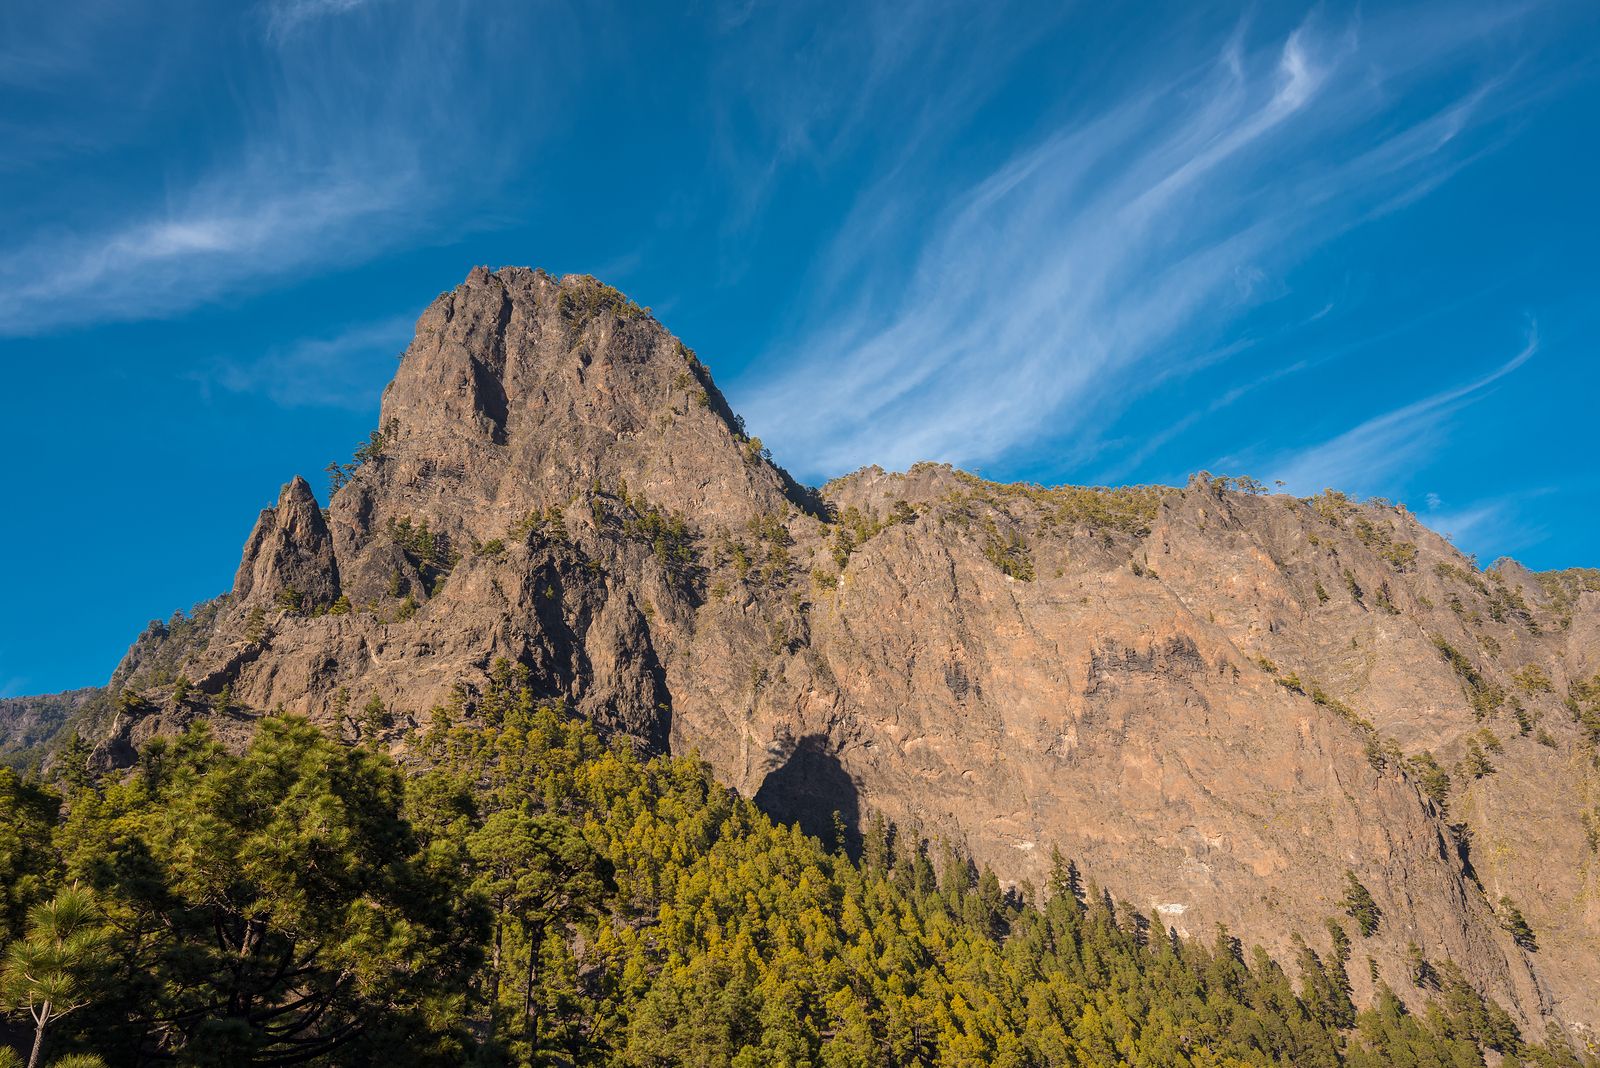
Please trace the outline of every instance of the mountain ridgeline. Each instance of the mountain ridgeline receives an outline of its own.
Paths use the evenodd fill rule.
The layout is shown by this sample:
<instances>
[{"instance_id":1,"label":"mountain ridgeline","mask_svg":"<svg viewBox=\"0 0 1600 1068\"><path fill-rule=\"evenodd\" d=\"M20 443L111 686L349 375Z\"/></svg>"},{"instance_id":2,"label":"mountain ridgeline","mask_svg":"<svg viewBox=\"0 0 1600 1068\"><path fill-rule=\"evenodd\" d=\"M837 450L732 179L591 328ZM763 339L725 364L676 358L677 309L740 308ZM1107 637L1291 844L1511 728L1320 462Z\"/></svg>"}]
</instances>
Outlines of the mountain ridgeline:
<instances>
[{"instance_id":1,"label":"mountain ridgeline","mask_svg":"<svg viewBox=\"0 0 1600 1068\"><path fill-rule=\"evenodd\" d=\"M867 468L815 490L798 486L731 410L694 353L643 309L591 278L480 268L430 305L386 389L378 428L349 464L336 465L327 509L300 477L287 484L246 545L231 593L142 635L103 694L5 710L37 741L67 718L55 767L111 771L147 763L197 723L221 746L184 775L220 774L252 757L266 723L282 747L302 716L323 733L409 770L462 784L495 780L463 753L493 750L512 695L594 735L590 760L612 759L653 784L605 803L624 810L688 789L696 756L735 797L706 801L716 830L692 838L714 882L718 849L747 879L767 864L773 900L749 909L801 907L777 899L815 866L816 902L847 959L870 939L850 924L896 915L920 932L903 962L960 987L891 1011L865 994L888 979L788 978L771 961L805 950L805 927L746 935L745 957L662 959L630 941L651 924L692 923L683 889L652 887L626 833L608 822L592 779L569 823L627 909L564 914L504 951L497 932L492 995L532 1017L568 1020L565 1038L466 1013L456 1051L485 1040L484 1027L523 1044L506 1055L674 1063L652 1034L702 1047L702 1063L1480 1064L1484 1048L1539 1064L1521 1037L1582 1049L1600 1027L1600 570L1533 574L1510 560L1481 569L1403 508L1328 492L1309 499L1267 493L1251 480L1197 476L1184 487L1046 488L998 483L923 463L902 474ZM1253 1039L1200 1008L1139 1048L1138 1039L1024 1036L1023 1024L960 1019L1027 1005L1081 1023L1101 993L1052 1002L1051 968L1063 990L1121 990L1120 1011L1155 1035L1144 968L1197 975L1193 1005L1228 996L1278 1021ZM735 1061L740 1049L767 1049L709 1024L704 1035L672 1031L684 1008L751 982L745 1013L810 1021L795 1047ZM441 839L471 838L492 820L495 805L462 801L460 826ZM1401 1018L1423 1035L1409 1061L1382 1044ZM757 809L849 854L812 848L761 821ZM525 957L527 993L501 971L505 954ZM1302 967L1304 990L1289 990L1280 968ZM551 806L518 799L500 808L528 815ZM533 982L556 967L567 995ZM924 1011L944 1029L924 1033L909 1022ZM1234 937L1265 952L1246 967Z\"/></svg>"}]
</instances>

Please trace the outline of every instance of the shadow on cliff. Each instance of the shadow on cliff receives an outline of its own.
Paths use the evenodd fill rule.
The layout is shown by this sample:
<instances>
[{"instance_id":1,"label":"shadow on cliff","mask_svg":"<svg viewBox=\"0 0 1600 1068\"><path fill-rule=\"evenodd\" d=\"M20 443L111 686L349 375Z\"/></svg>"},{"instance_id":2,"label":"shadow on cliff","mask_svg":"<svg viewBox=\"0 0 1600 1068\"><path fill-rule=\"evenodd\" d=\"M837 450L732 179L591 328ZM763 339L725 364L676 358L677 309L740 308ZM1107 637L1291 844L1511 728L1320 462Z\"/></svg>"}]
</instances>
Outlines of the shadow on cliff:
<instances>
[{"instance_id":1,"label":"shadow on cliff","mask_svg":"<svg viewBox=\"0 0 1600 1068\"><path fill-rule=\"evenodd\" d=\"M834 845L839 837L836 827L835 814L843 828L843 846L851 857L858 859L861 853L860 802L857 786L823 735L809 735L799 740L785 763L767 775L754 798L755 804L777 822L798 824L804 833L817 837L826 845Z\"/></svg>"}]
</instances>

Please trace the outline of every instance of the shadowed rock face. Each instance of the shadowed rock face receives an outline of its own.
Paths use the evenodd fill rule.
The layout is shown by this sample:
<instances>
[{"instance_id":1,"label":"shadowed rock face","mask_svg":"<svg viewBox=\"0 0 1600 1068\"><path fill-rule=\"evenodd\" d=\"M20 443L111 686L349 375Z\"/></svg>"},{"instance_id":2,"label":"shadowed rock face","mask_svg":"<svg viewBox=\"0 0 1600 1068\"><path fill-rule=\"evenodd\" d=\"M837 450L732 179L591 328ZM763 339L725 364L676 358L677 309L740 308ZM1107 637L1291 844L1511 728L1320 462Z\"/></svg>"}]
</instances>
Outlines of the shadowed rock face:
<instances>
[{"instance_id":1,"label":"shadowed rock face","mask_svg":"<svg viewBox=\"0 0 1600 1068\"><path fill-rule=\"evenodd\" d=\"M783 764L767 774L752 800L777 821L798 824L803 831L824 841L844 846L851 856L859 859L862 842L858 788L826 736L816 735L799 740Z\"/></svg>"},{"instance_id":2,"label":"shadowed rock face","mask_svg":"<svg viewBox=\"0 0 1600 1068\"><path fill-rule=\"evenodd\" d=\"M109 754L207 715L225 739L243 739L260 711L283 707L353 738L357 711L374 694L398 714L384 741L403 757L408 730L463 685L470 698L499 657L528 665L539 688L645 748L698 752L728 784L818 833L876 810L905 828L956 840L1009 881L1042 884L1055 846L1109 891L1183 932L1207 937L1218 922L1287 961L1294 932L1326 952L1325 918L1340 914L1345 872L1354 872L1384 911L1378 935L1355 940L1357 997L1371 994L1367 955L1390 985L1409 995L1406 946L1458 963L1473 982L1535 1025L1600 1026L1600 876L1584 820L1600 798L1592 747L1563 699L1600 667L1600 575L1533 575L1510 562L1483 572L1400 508L1252 494L1198 477L1186 487L1110 491L1000 486L933 464L895 475L870 468L823 487L824 509L749 442L699 361L645 312L591 279L482 268L427 308L382 404L381 446L333 496L325 519L300 479L257 522L231 596L179 659L194 687L181 701L135 664L120 673L148 710L121 714L104 743ZM1426 797L1411 757L1428 750L1452 779L1446 807ZM1517 947L1494 914L1505 895L1538 931L1537 953ZM226 686L240 709L218 717L206 702ZM162 662L157 634L138 663Z\"/></svg>"}]
</instances>

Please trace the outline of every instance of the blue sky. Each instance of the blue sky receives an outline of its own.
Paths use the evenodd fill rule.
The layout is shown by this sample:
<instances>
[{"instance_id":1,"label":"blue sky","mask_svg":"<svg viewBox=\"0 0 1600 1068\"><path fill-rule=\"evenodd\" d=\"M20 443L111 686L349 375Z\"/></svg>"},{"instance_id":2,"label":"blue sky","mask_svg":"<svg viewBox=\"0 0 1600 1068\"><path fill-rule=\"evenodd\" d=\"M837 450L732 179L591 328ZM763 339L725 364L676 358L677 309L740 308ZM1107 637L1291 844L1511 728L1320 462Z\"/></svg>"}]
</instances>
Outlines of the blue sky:
<instances>
[{"instance_id":1,"label":"blue sky","mask_svg":"<svg viewBox=\"0 0 1600 1068\"><path fill-rule=\"evenodd\" d=\"M1509 553L1536 567L1600 565L1593 428L1600 389L1600 216L1594 202L1600 151L1600 7L1588 2L1299 6L701 3L686 6L372 0L267 0L241 4L68 1L0 6L0 417L9 494L0 536L11 596L0 624L0 695L100 683L146 621L227 589L253 518L288 478L347 456L375 422L377 398L422 306L481 262L594 273L628 292L701 353L750 425L797 476L814 483L864 464L946 459L998 478L1082 483L1179 482L1199 468L1402 500L1483 560Z\"/></svg>"}]
</instances>

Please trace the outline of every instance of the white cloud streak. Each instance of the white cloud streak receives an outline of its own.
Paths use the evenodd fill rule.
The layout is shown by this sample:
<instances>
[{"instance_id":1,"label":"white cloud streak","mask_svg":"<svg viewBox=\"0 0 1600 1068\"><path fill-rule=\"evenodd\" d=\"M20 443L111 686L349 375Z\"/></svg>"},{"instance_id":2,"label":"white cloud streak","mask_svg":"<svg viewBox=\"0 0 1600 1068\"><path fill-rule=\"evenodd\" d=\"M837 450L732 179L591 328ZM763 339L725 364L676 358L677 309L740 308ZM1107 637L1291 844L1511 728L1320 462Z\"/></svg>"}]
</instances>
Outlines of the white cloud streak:
<instances>
[{"instance_id":1,"label":"white cloud streak","mask_svg":"<svg viewBox=\"0 0 1600 1068\"><path fill-rule=\"evenodd\" d=\"M835 258L844 259L861 243L863 225L884 227L905 204L888 189L921 149L967 120L1004 76L1008 66L1069 13L1068 7L1021 16L1008 4L974 4L944 0L915 0L901 5L857 5L846 18L810 4L724 4L717 20L726 37L708 91L717 117L713 148L729 180L729 203L720 206L726 277L742 272L743 245L766 223L778 185L796 172L824 175L839 164L854 164L865 145L884 154L867 178L878 186L860 196L861 207L886 208L869 224L858 211L846 226L858 240L836 247ZM820 290L812 296L825 304L834 294Z\"/></svg>"},{"instance_id":2,"label":"white cloud streak","mask_svg":"<svg viewBox=\"0 0 1600 1068\"><path fill-rule=\"evenodd\" d=\"M401 315L349 329L333 337L304 339L255 359L222 358L192 376L203 387L262 394L284 407L326 406L366 411L374 404L374 385L392 376L396 360L410 340L416 323L410 315Z\"/></svg>"},{"instance_id":3,"label":"white cloud streak","mask_svg":"<svg viewBox=\"0 0 1600 1068\"><path fill-rule=\"evenodd\" d=\"M1384 485L1391 476L1414 464L1437 447L1450 415L1479 397L1486 389L1530 360L1539 350L1537 324L1530 324L1525 344L1518 353L1490 373L1468 384L1448 389L1373 417L1325 442L1283 458L1268 466L1271 477L1282 480L1293 492L1312 493L1331 486L1362 492Z\"/></svg>"},{"instance_id":4,"label":"white cloud streak","mask_svg":"<svg viewBox=\"0 0 1600 1068\"><path fill-rule=\"evenodd\" d=\"M323 17L355 8L356 3L297 1L268 8L269 35L260 41L259 68L240 75L238 110L243 135L237 144L170 182L163 194L143 196L101 177L85 174L74 212L49 227L16 219L0 243L0 334L23 335L96 322L168 317L283 276L355 263L395 246L426 238L434 221L447 207L456 215L495 187L523 146L514 134L490 129L491 118L474 96L484 68L516 54L529 87L538 87L545 73L495 15L484 15L450 34L436 33L436 20L445 16L433 3L397 8L392 17L360 24ZM546 43L559 39L560 20L544 23ZM319 32L286 33L313 19Z\"/></svg>"},{"instance_id":5,"label":"white cloud streak","mask_svg":"<svg viewBox=\"0 0 1600 1068\"><path fill-rule=\"evenodd\" d=\"M1484 30L1484 19L1463 18L1420 34L1391 25L1328 30L1313 20L1268 46L1248 52L1231 40L1211 62L1067 122L919 221L919 249L907 268L856 239L906 226L890 196L859 208L839 240L831 289L842 292L854 281L863 297L843 315L823 309L732 390L752 425L806 476L828 476L872 461L900 468L923 458L970 464L995 460L1022 443L1084 435L1156 382L1195 369L1194 353L1226 349L1230 325L1280 292L1282 273L1333 237L1442 183L1471 155L1463 134L1498 115L1491 82L1483 79L1419 116L1404 89L1435 77ZM898 276L905 282L885 299L872 291L871 279Z\"/></svg>"},{"instance_id":6,"label":"white cloud streak","mask_svg":"<svg viewBox=\"0 0 1600 1068\"><path fill-rule=\"evenodd\" d=\"M1485 533L1497 534L1502 530L1506 521L1508 509L1506 503L1497 501L1466 508L1456 512L1429 514L1421 517L1423 523L1458 546L1465 546Z\"/></svg>"},{"instance_id":7,"label":"white cloud streak","mask_svg":"<svg viewBox=\"0 0 1600 1068\"><path fill-rule=\"evenodd\" d=\"M268 32L274 37L280 39L291 34L301 27L322 19L346 14L368 5L372 0L275 0L265 5Z\"/></svg>"},{"instance_id":8,"label":"white cloud streak","mask_svg":"<svg viewBox=\"0 0 1600 1068\"><path fill-rule=\"evenodd\" d=\"M307 264L345 261L361 231L417 202L421 176L403 167L385 174L343 173L336 167L294 181L268 163L246 164L186 192L181 203L112 231L53 241L43 237L0 258L0 330L23 334L62 324L111 319L158 318L216 298L257 278L282 274Z\"/></svg>"},{"instance_id":9,"label":"white cloud streak","mask_svg":"<svg viewBox=\"0 0 1600 1068\"><path fill-rule=\"evenodd\" d=\"M1550 531L1543 525L1530 520L1530 501L1558 494L1557 488L1545 486L1521 490L1511 494L1475 501L1459 507L1434 506L1430 499L1430 509L1418 517L1421 522L1465 551L1477 553L1486 558L1517 551L1544 540Z\"/></svg>"}]
</instances>

